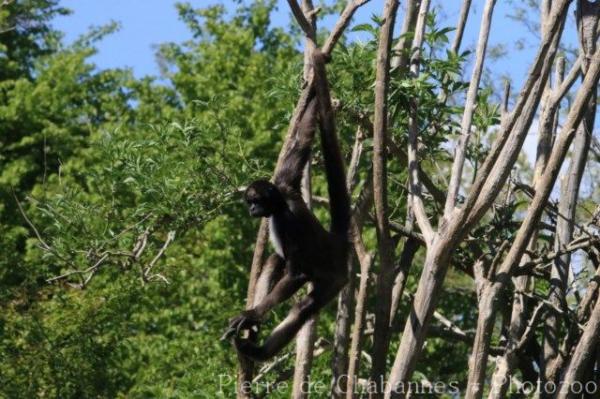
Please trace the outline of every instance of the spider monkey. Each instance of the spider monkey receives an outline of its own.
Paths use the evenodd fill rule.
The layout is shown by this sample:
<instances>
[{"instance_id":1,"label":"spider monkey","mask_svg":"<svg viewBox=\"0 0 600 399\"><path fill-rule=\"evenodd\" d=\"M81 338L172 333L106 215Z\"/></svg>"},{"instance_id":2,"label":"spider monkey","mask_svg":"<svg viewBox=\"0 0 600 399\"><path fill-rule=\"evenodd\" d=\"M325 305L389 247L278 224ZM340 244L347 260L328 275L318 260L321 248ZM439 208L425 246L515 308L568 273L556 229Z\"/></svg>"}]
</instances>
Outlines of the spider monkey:
<instances>
[{"instance_id":1,"label":"spider monkey","mask_svg":"<svg viewBox=\"0 0 600 399\"><path fill-rule=\"evenodd\" d=\"M244 196L251 216L269 218L270 239L276 251L267 260L268 266L284 270L283 276L260 303L230 320L230 325L222 338L234 337L234 344L239 353L257 361L264 361L272 357L291 341L305 322L336 296L346 282L346 266L349 248L350 199L346 186L344 167L336 133L325 67L326 56L317 48L313 53L314 95L301 118L295 140L287 151L281 168L274 178L274 183L264 180L257 180L248 187ZM329 193L331 222L329 232L325 229L303 201L300 188L303 170L309 158L317 122L321 135L321 142ZM240 337L240 331L253 329L259 325L268 311L278 304L288 299L307 282L313 283L313 289L301 300L295 304L287 316L259 346L251 340Z\"/></svg>"}]
</instances>

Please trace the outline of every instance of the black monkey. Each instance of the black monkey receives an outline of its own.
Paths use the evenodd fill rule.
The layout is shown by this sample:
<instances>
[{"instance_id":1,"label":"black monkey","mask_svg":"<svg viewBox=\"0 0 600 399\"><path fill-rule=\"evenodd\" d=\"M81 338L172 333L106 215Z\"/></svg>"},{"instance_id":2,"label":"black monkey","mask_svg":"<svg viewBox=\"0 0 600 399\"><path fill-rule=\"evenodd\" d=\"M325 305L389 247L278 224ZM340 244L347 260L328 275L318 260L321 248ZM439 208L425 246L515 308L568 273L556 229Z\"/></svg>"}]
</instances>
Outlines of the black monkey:
<instances>
[{"instance_id":1,"label":"black monkey","mask_svg":"<svg viewBox=\"0 0 600 399\"><path fill-rule=\"evenodd\" d=\"M325 56L318 50L314 50L313 61L315 98L311 99L301 119L295 139L286 154L281 168L275 177L274 184L266 180L255 181L246 189L245 198L252 216L269 218L270 237L276 252L266 260L272 266L285 269L283 276L264 299L256 306L232 319L224 338L234 337L234 343L239 353L255 360L263 361L272 357L291 341L305 322L337 295L346 282L346 267L349 245L350 201L346 185L344 168L335 128L328 84L325 72ZM331 222L330 231L325 230L302 199L300 188L303 169L309 157L318 119L322 148L329 193ZM309 294L293 306L287 317L276 327L260 346L239 336L239 332L259 325L265 314L276 305L288 299L307 282L312 282L313 288Z\"/></svg>"}]
</instances>

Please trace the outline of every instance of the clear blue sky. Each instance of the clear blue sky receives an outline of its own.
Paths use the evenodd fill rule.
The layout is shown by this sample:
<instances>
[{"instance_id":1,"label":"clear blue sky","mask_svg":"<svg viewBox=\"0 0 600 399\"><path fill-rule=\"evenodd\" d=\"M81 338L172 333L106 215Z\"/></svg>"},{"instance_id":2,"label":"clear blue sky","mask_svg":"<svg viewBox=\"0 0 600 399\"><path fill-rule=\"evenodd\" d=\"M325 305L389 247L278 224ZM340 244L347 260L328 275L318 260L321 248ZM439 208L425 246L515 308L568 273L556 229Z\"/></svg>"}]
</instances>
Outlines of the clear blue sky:
<instances>
[{"instance_id":1,"label":"clear blue sky","mask_svg":"<svg viewBox=\"0 0 600 399\"><path fill-rule=\"evenodd\" d=\"M54 26L65 32L67 41L70 42L93 26L102 25L114 20L121 24L120 31L104 39L99 45L99 52L93 59L99 68L124 67L132 67L136 76L157 75L158 71L154 56L154 45L165 42L180 42L190 38L189 33L183 23L178 19L173 0L62 0L62 5L73 10L73 15L56 19ZM505 17L511 8L511 0L501 0L496 7L490 43L508 43L511 58L495 64L498 75L508 74L519 84L533 55L531 50L514 51L514 42L528 34L525 28ZM484 0L475 0L473 6L462 47L473 47L476 41ZM461 0L434 0L433 5L445 4L440 16L445 26L455 26ZM372 14L380 15L384 0L373 0L360 10L354 22L368 21ZM279 0L279 8L273 19L275 25L286 25L290 23L287 1ZM189 0L193 6L200 7L210 4L222 4L233 10L234 4L231 0ZM334 18L322 22L326 25L330 25Z\"/></svg>"},{"instance_id":2,"label":"clear blue sky","mask_svg":"<svg viewBox=\"0 0 600 399\"><path fill-rule=\"evenodd\" d=\"M184 24L179 20L175 7L176 0L62 0L62 5L74 11L72 15L56 19L54 26L65 33L67 43L71 42L93 26L103 25L115 20L121 24L121 29L103 40L98 46L99 53L92 59L98 68L131 67L138 78L147 75L158 75L159 71L155 59L155 45L166 42L183 42L191 37ZM522 25L507 17L522 0L499 0L496 5L489 46L504 43L509 56L487 65L493 70L494 79L500 79L504 76L510 76L513 84L513 92L518 92L537 47L537 39ZM484 0L474 0L461 48L474 49L477 39ZM442 26L455 26L462 0L433 0L433 6L440 10L438 15ZM357 12L354 23L368 22L372 14L381 15L384 0L372 0ZM291 23L288 6L286 0L278 0L278 9L272 19L273 24L279 26L287 26ZM194 7L204 7L211 4L223 4L228 9L234 10L235 4L232 0L188 0ZM577 41L573 18L566 25L563 42L574 45ZM535 135L530 135L525 143L525 147L528 158L532 159L535 152ZM519 50L516 44L520 39L527 39L528 43L524 49ZM336 17L331 17L319 23L329 27L335 22ZM349 33L350 39L360 40L360 33ZM401 9L398 24L402 21L404 13ZM469 66L464 73L469 76L471 72ZM531 17L537 22L538 17L537 13ZM402 0L401 7L406 3ZM454 39L451 32L450 40Z\"/></svg>"}]
</instances>

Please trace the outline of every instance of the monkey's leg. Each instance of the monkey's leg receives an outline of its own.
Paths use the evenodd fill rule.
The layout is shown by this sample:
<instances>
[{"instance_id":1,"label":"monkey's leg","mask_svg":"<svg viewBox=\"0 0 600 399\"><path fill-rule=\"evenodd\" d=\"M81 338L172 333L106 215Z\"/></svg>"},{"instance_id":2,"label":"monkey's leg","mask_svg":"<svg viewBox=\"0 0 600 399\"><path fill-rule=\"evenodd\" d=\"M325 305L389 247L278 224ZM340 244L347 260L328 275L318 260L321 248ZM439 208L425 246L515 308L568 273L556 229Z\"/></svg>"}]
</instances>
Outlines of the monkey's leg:
<instances>
[{"instance_id":1,"label":"monkey's leg","mask_svg":"<svg viewBox=\"0 0 600 399\"><path fill-rule=\"evenodd\" d=\"M286 318L273 330L271 334L264 342L262 346L258 346L248 340L236 339L235 342L237 349L244 355L256 360L261 361L267 360L277 353L291 341L302 326L311 316L315 314L331 300L335 297L341 288L339 284L315 284L314 288L310 293L294 306Z\"/></svg>"}]
</instances>

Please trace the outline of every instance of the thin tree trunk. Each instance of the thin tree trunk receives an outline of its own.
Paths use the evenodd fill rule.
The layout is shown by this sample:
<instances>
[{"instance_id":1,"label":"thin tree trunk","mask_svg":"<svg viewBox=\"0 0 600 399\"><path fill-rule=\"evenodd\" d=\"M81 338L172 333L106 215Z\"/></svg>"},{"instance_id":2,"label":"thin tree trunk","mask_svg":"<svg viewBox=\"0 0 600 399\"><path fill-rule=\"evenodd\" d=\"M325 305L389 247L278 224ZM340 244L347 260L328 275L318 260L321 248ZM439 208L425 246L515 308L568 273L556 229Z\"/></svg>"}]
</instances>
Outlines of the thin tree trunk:
<instances>
[{"instance_id":1,"label":"thin tree trunk","mask_svg":"<svg viewBox=\"0 0 600 399\"><path fill-rule=\"evenodd\" d=\"M508 331L508 340L504 354L496 358L496 368L493 375L488 399L497 399L505 397L510 384L510 378L518 361L518 346L525 331L528 314L528 297L524 294L532 289L529 275L514 277L513 282L515 289L512 305L512 309ZM551 149L557 123L559 108L551 106L552 90L547 86L543 95L544 100L540 119L555 121L552 125L541 125L538 134L538 141L532 188L536 185L546 165ZM564 70L564 58L560 57L557 61L555 85L554 92L561 86ZM537 246L538 232L536 229L532 234L528 247L529 252L534 253ZM542 7L541 27L545 27L550 11ZM530 259L526 253L522 263L527 263ZM544 29L542 29L542 37L544 34Z\"/></svg>"},{"instance_id":2,"label":"thin tree trunk","mask_svg":"<svg viewBox=\"0 0 600 399\"><path fill-rule=\"evenodd\" d=\"M398 263L396 276L392 288L389 321L389 326L391 328L401 300L413 260L419 245L414 239L408 238L404 241L403 249ZM398 68L405 74L409 69L409 50L411 43L406 34L409 32L414 32L418 14L422 0L409 0L406 6L406 13L400 33L400 38L394 49L395 54L391 62L392 69ZM406 229L412 231L414 228L414 215L409 203L405 225ZM401 161L401 165L407 165L407 155L400 149L398 149L402 156ZM423 174L420 168L419 171L420 179L423 180Z\"/></svg>"},{"instance_id":3,"label":"thin tree trunk","mask_svg":"<svg viewBox=\"0 0 600 399\"><path fill-rule=\"evenodd\" d=\"M444 217L448 217L454 209L456 199L460 186L462 176L462 172L466 157L467 148L471 134L471 127L476 103L476 99L483 68L492 20L493 12L496 0L487 0L484 10L481 25L477 47L475 61L465 103L465 109L463 115L461 126L461 136L458 144L456 148L444 211Z\"/></svg>"},{"instance_id":4,"label":"thin tree trunk","mask_svg":"<svg viewBox=\"0 0 600 399\"><path fill-rule=\"evenodd\" d=\"M561 385L561 390L557 397L559 399L581 397L581 392L577 395L571 392L571 388L575 382L582 381L589 363L591 363L600 338L600 301L596 301L596 304L582 336L579 341L571 357Z\"/></svg>"},{"instance_id":5,"label":"thin tree trunk","mask_svg":"<svg viewBox=\"0 0 600 399\"><path fill-rule=\"evenodd\" d=\"M394 54L390 63L392 70L399 68L404 74L408 69L408 62L410 58L408 50L409 50L411 43L406 33L414 31L417 15L420 5L420 0L409 0L406 5L405 15L401 29L399 33L400 38L393 50Z\"/></svg>"},{"instance_id":6,"label":"thin tree trunk","mask_svg":"<svg viewBox=\"0 0 600 399\"><path fill-rule=\"evenodd\" d=\"M390 327L392 326L399 307L400 301L404 292L410 269L415 255L420 245L416 239L410 237L405 240L402 252L397 267L398 271L394 283L392 291L392 298L390 310ZM412 229L412 221L408 226L410 231ZM412 219L411 214L408 219Z\"/></svg>"},{"instance_id":7,"label":"thin tree trunk","mask_svg":"<svg viewBox=\"0 0 600 399\"><path fill-rule=\"evenodd\" d=\"M444 279L452 250L457 243L458 239L457 235L438 234L429 248L428 246L425 261L415 296L404 330L390 375L386 390L386 398L403 398L406 393L401 390L402 386L406 386L412 373L423 344L431 318L439 297L440 289Z\"/></svg>"},{"instance_id":8,"label":"thin tree trunk","mask_svg":"<svg viewBox=\"0 0 600 399\"><path fill-rule=\"evenodd\" d=\"M553 101L554 96L558 91L562 84L564 77L565 61L565 57L559 57L556 62L555 84L553 90L546 89L543 99L538 132L538 140L536 154L536 160L534 172L534 180L540 176L546 165L555 139L559 113L560 111L560 102Z\"/></svg>"},{"instance_id":9,"label":"thin tree trunk","mask_svg":"<svg viewBox=\"0 0 600 399\"><path fill-rule=\"evenodd\" d=\"M528 313L527 298L523 293L527 290L527 285L529 281L528 276L520 276L514 280L515 288L515 293L513 297L511 316L508 331L508 341L504 354L496 358L496 368L491 380L491 386L488 399L495 399L504 398L508 390L510 381L508 377L511 375L518 358L517 347L519 341L525 329L525 324Z\"/></svg>"},{"instance_id":10,"label":"thin tree trunk","mask_svg":"<svg viewBox=\"0 0 600 399\"><path fill-rule=\"evenodd\" d=\"M464 29L465 29L469 13L472 1L470 0L463 0L460 13L458 23L457 21L456 31L453 43L451 49L453 53L458 54L463 39ZM447 87L439 93L438 97L441 104L446 104L449 95Z\"/></svg>"},{"instance_id":11,"label":"thin tree trunk","mask_svg":"<svg viewBox=\"0 0 600 399\"><path fill-rule=\"evenodd\" d=\"M575 319L576 323L572 323L559 352L554 362L550 363L547 367L548 381L558 381L559 376L565 365L568 361L567 357L571 355L574 344L579 336L580 329L578 325L585 323L589 316L591 311L597 300L600 283L600 267L598 267L594 275L589 282L586 288L585 294L579 303L575 312L576 316Z\"/></svg>"},{"instance_id":12,"label":"thin tree trunk","mask_svg":"<svg viewBox=\"0 0 600 399\"><path fill-rule=\"evenodd\" d=\"M389 316L391 300L391 292L393 280L393 255L394 250L389 230L387 190L387 120L388 116L387 99L389 84L390 58L394 25L398 7L398 0L387 0L383 12L383 23L380 30L376 69L373 144L373 182L377 237L380 268L377 280L377 300L375 314L375 330L372 354L372 366L371 379L377 387L370 395L371 398L380 398L383 393L381 384L385 371L386 358L389 341Z\"/></svg>"},{"instance_id":13,"label":"thin tree trunk","mask_svg":"<svg viewBox=\"0 0 600 399\"><path fill-rule=\"evenodd\" d=\"M422 196L422 184L420 176L420 170L418 158L418 142L419 128L417 116L418 102L416 98L409 99L409 126L408 149L407 153L408 159L409 186L408 205L414 214L416 222L424 237L428 246L434 237L434 232L426 212L424 202ZM421 55L424 39L426 27L426 20L430 5L430 0L422 0L415 28L415 32L411 51L412 55L410 63L410 71L412 78L416 79L419 76Z\"/></svg>"},{"instance_id":14,"label":"thin tree trunk","mask_svg":"<svg viewBox=\"0 0 600 399\"><path fill-rule=\"evenodd\" d=\"M499 193L517 159L533 120L551 70L562 32L568 9L557 7L553 20L556 25L552 36L543 39L542 46L546 51L540 51L539 56L544 54L544 58L537 59L541 62L535 64L529 76L526 96L522 91L519 99L508 120L501 130L500 135L492 147L491 152L480 169L480 173L473 185L464 209L471 208L468 219L465 224L465 228L469 229L482 217ZM479 192L479 196L474 194Z\"/></svg>"},{"instance_id":15,"label":"thin tree trunk","mask_svg":"<svg viewBox=\"0 0 600 399\"><path fill-rule=\"evenodd\" d=\"M462 233L468 232L481 218L493 203L503 186L518 155L534 116L549 72L552 65L558 41L561 35L570 0L558 0L554 10L547 25L548 34L542 41L529 72L528 77L519 95L514 108L504 124L502 125L497 137L483 163L479 168L476 178L471 187L466 201L459 214L462 219L466 213L467 217L462 222Z\"/></svg>"},{"instance_id":16,"label":"thin tree trunk","mask_svg":"<svg viewBox=\"0 0 600 399\"><path fill-rule=\"evenodd\" d=\"M296 399L303 399L308 397L309 393L308 386L313 357L313 349L316 338L316 325L318 321L318 315L314 315L305 323L299 331L296 338L296 353L292 392L291 398ZM310 160L305 168L303 176L302 195L309 208L312 208L312 196L311 173ZM310 290L314 289L310 283L306 289Z\"/></svg>"},{"instance_id":17,"label":"thin tree trunk","mask_svg":"<svg viewBox=\"0 0 600 399\"><path fill-rule=\"evenodd\" d=\"M489 344L493 330L493 325L495 321L494 310L495 303L498 299L498 288L487 281L482 293L478 309L477 332L473 345L473 352L469 360L469 378L465 398L482 398L484 387L484 379L489 351ZM472 375L483 377L472 378Z\"/></svg>"},{"instance_id":18,"label":"thin tree trunk","mask_svg":"<svg viewBox=\"0 0 600 399\"><path fill-rule=\"evenodd\" d=\"M263 272L262 267L265 249L268 239L268 229L266 221L261 221L256 240L254 253L252 262L248 288L247 292L246 309L250 309L264 297L268 291L259 289L258 284L259 278ZM237 378L236 395L237 399L252 399L251 384L248 383L252 380L254 372L254 363L249 359L238 354L238 363ZM266 281L266 286L270 283ZM264 292L264 295L260 292Z\"/></svg>"},{"instance_id":19,"label":"thin tree trunk","mask_svg":"<svg viewBox=\"0 0 600 399\"><path fill-rule=\"evenodd\" d=\"M366 311L366 304L369 272L373 262L373 257L365 251L362 243L362 239L358 238L360 242L355 243L360 266L360 277L356 302L354 320L354 324L352 330L348 364L348 370L346 377L345 391L347 399L353 399L355 387L357 380L360 367L360 356L362 348L362 340ZM337 380L342 388L345 381ZM355 229L355 234L359 233Z\"/></svg>"},{"instance_id":20,"label":"thin tree trunk","mask_svg":"<svg viewBox=\"0 0 600 399\"><path fill-rule=\"evenodd\" d=\"M337 399L345 397L345 388L344 379L348 368L349 362L350 335L352 319L351 315L354 308L354 297L356 286L356 282L355 257L351 255L348 261L348 282L340 294L338 299L334 337L332 361L332 376L331 397Z\"/></svg>"},{"instance_id":21,"label":"thin tree trunk","mask_svg":"<svg viewBox=\"0 0 600 399\"><path fill-rule=\"evenodd\" d=\"M557 221L555 239L555 251L562 250L572 240L579 189L584 171L591 142L591 132L593 128L596 109L596 99L592 98L588 107L588 113L578 129L574 144L571 161L565 178L562 182L558 210L560 216ZM552 264L551 278L550 283L549 301L558 308L564 309L566 305L566 292L571 256L569 252L555 258ZM559 330L558 317L553 314L548 317L545 330L544 365L550 364L554 361L558 353L558 334Z\"/></svg>"},{"instance_id":22,"label":"thin tree trunk","mask_svg":"<svg viewBox=\"0 0 600 399\"><path fill-rule=\"evenodd\" d=\"M558 210L559 216L557 220L555 239L555 251L562 250L572 239L575 223L577 200L590 146L596 111L596 89L591 96L586 114L576 134L571 160L566 176L562 182ZM577 11L577 20L580 44L580 51L582 55L581 69L584 77L589 67L587 59L591 54L597 53L596 46L598 35L598 24L600 20L600 4L579 0ZM555 259L552 266L551 282L549 300L556 306L560 308L566 308L566 292L571 260L570 251ZM548 379L556 377L555 368L548 365L556 366L558 353L558 318L554 315L547 320L545 333L550 338L544 348L544 365L548 366L544 376Z\"/></svg>"},{"instance_id":23,"label":"thin tree trunk","mask_svg":"<svg viewBox=\"0 0 600 399\"><path fill-rule=\"evenodd\" d=\"M309 391L306 387L308 386L313 357L313 349L316 338L316 327L318 319L318 315L314 315L305 323L299 331L296 338L296 354L293 381L292 392L291 398L295 399L304 399L308 397ZM302 184L302 196L310 210L312 207L312 192L311 169L310 158L304 170ZM314 8L311 0L303 0L302 5L302 11L315 32L317 28L315 15L311 13ZM304 81L308 82L310 80L311 68L310 68L312 53L310 43L307 43L304 51ZM313 290L312 284L308 284L307 290Z\"/></svg>"},{"instance_id":24,"label":"thin tree trunk","mask_svg":"<svg viewBox=\"0 0 600 399\"><path fill-rule=\"evenodd\" d=\"M360 266L360 277L355 309L354 324L352 329L350 349L349 350L348 371L346 377L346 398L351 399L353 398L354 387L358 373L360 362L360 357L366 310L367 289L370 270L373 262L373 256L367 252L363 242L361 234L362 218L371 207L373 198L372 189L369 184L363 191L362 196L360 196L352 222L351 229L355 252ZM344 385L344 381L338 381L342 390Z\"/></svg>"},{"instance_id":25,"label":"thin tree trunk","mask_svg":"<svg viewBox=\"0 0 600 399\"><path fill-rule=\"evenodd\" d=\"M456 28L454 40L452 46L452 50L455 54L458 53L460 46L462 42L464 31L468 17L472 0L463 0L462 4L458 23Z\"/></svg>"}]
</instances>

